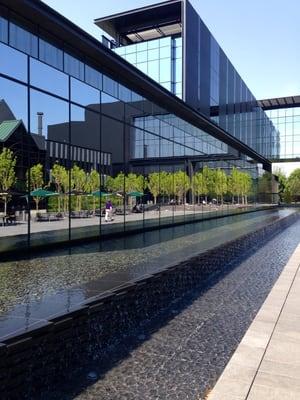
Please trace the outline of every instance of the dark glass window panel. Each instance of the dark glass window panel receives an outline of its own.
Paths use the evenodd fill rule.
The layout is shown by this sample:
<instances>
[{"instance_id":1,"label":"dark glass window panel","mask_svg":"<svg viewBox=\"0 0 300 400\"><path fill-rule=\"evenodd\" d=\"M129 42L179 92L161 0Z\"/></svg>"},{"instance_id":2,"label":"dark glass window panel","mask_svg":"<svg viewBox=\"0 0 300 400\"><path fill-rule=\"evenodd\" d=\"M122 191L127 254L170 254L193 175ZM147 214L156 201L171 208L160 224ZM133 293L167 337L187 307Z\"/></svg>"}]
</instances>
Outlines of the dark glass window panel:
<instances>
[{"instance_id":1,"label":"dark glass window panel","mask_svg":"<svg viewBox=\"0 0 300 400\"><path fill-rule=\"evenodd\" d=\"M31 85L35 86L44 90L52 93L62 97L68 98L69 94L68 85L68 76L62 72L59 71L45 64L34 59L30 59L30 81Z\"/></svg>"},{"instance_id":2,"label":"dark glass window panel","mask_svg":"<svg viewBox=\"0 0 300 400\"><path fill-rule=\"evenodd\" d=\"M0 123L4 121L11 120L22 120L26 129L27 129L28 125L27 120L28 111L27 102L27 89L25 86L16 83L4 78L0 78Z\"/></svg>"},{"instance_id":3,"label":"dark glass window panel","mask_svg":"<svg viewBox=\"0 0 300 400\"><path fill-rule=\"evenodd\" d=\"M81 150L81 159L75 157L74 154L71 161L76 162L76 161L85 162L81 167L89 170L95 167L94 163L100 158L100 115L84 108L73 105L71 107L71 117L70 121L71 135L71 145L77 147L77 154L80 148ZM100 167L99 161L97 164L97 171ZM94 152L98 152L99 157L95 156Z\"/></svg>"},{"instance_id":4,"label":"dark glass window panel","mask_svg":"<svg viewBox=\"0 0 300 400\"><path fill-rule=\"evenodd\" d=\"M122 120L124 119L124 103L114 97L110 96L102 91L101 96L101 111L102 113L117 119Z\"/></svg>"},{"instance_id":5,"label":"dark glass window panel","mask_svg":"<svg viewBox=\"0 0 300 400\"><path fill-rule=\"evenodd\" d=\"M169 140L161 139L160 140L160 157L172 157L173 155L173 142Z\"/></svg>"},{"instance_id":6,"label":"dark glass window panel","mask_svg":"<svg viewBox=\"0 0 300 400\"><path fill-rule=\"evenodd\" d=\"M144 158L150 158L159 157L159 149L160 151L159 140L160 140L158 136L152 135L146 132L145 131L144 140Z\"/></svg>"},{"instance_id":7,"label":"dark glass window panel","mask_svg":"<svg viewBox=\"0 0 300 400\"><path fill-rule=\"evenodd\" d=\"M0 15L0 41L6 43L8 42L8 21L2 17Z\"/></svg>"},{"instance_id":8,"label":"dark glass window panel","mask_svg":"<svg viewBox=\"0 0 300 400\"><path fill-rule=\"evenodd\" d=\"M126 102L131 102L132 97L132 93L131 90L124 86L120 84L119 87L119 97L121 101L128 103Z\"/></svg>"},{"instance_id":9,"label":"dark glass window panel","mask_svg":"<svg viewBox=\"0 0 300 400\"><path fill-rule=\"evenodd\" d=\"M117 98L118 96L118 83L105 75L103 75L103 89L106 93L111 95Z\"/></svg>"},{"instance_id":10,"label":"dark glass window panel","mask_svg":"<svg viewBox=\"0 0 300 400\"><path fill-rule=\"evenodd\" d=\"M44 62L61 70L63 70L63 51L51 44L41 39L39 41L39 59Z\"/></svg>"},{"instance_id":11,"label":"dark glass window panel","mask_svg":"<svg viewBox=\"0 0 300 400\"><path fill-rule=\"evenodd\" d=\"M32 89L30 91L30 126L31 132L41 134L47 138L47 139L59 142L69 142L69 107L67 102ZM42 128L39 132L38 125L38 113L42 113Z\"/></svg>"},{"instance_id":12,"label":"dark glass window panel","mask_svg":"<svg viewBox=\"0 0 300 400\"><path fill-rule=\"evenodd\" d=\"M89 106L87 107L92 108L97 111L100 111L100 91L76 79L72 78L71 79L71 100L75 102L84 106Z\"/></svg>"},{"instance_id":13,"label":"dark glass window panel","mask_svg":"<svg viewBox=\"0 0 300 400\"><path fill-rule=\"evenodd\" d=\"M123 138L124 124L108 117L102 115L101 124L101 146L102 152L108 153L112 153L112 164L118 164L119 171L125 171L124 160L124 153Z\"/></svg>"},{"instance_id":14,"label":"dark glass window panel","mask_svg":"<svg viewBox=\"0 0 300 400\"><path fill-rule=\"evenodd\" d=\"M4 74L12 77L21 81L27 82L27 56L24 54L4 44L0 43L0 72Z\"/></svg>"},{"instance_id":15,"label":"dark glass window panel","mask_svg":"<svg viewBox=\"0 0 300 400\"><path fill-rule=\"evenodd\" d=\"M136 128L131 128L131 157L137 159L135 158L140 159L144 158L144 131Z\"/></svg>"},{"instance_id":16,"label":"dark glass window panel","mask_svg":"<svg viewBox=\"0 0 300 400\"><path fill-rule=\"evenodd\" d=\"M85 65L85 82L92 86L99 89L102 89L102 74L98 71L87 65Z\"/></svg>"},{"instance_id":17,"label":"dark glass window panel","mask_svg":"<svg viewBox=\"0 0 300 400\"><path fill-rule=\"evenodd\" d=\"M34 57L37 57L38 53L38 41L37 36L29 32L17 25L11 22L10 21L9 28L9 37L10 45L15 48L24 52Z\"/></svg>"},{"instance_id":18,"label":"dark glass window panel","mask_svg":"<svg viewBox=\"0 0 300 400\"><path fill-rule=\"evenodd\" d=\"M64 71L70 75L81 80L84 80L84 64L76 58L72 56L67 53L64 53Z\"/></svg>"}]
</instances>

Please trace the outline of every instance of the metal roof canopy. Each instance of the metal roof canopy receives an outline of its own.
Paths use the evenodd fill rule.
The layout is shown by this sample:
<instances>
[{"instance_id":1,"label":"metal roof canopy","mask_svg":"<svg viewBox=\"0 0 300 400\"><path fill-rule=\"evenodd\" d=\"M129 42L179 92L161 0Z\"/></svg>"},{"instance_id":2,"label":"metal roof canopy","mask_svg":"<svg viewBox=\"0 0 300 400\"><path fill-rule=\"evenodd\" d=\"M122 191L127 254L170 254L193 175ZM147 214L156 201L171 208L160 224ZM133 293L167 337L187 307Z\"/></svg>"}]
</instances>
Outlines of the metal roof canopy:
<instances>
[{"instance_id":1,"label":"metal roof canopy","mask_svg":"<svg viewBox=\"0 0 300 400\"><path fill-rule=\"evenodd\" d=\"M257 101L259 107L260 107L264 110L281 109L285 108L289 108L300 107L300 95L296 95L298 96L290 96L277 98L267 99Z\"/></svg>"},{"instance_id":2,"label":"metal roof canopy","mask_svg":"<svg viewBox=\"0 0 300 400\"><path fill-rule=\"evenodd\" d=\"M181 33L181 6L182 0L173 0L128 11L93 20L95 24L103 30L114 39L118 42L121 40L125 44L143 41L178 33Z\"/></svg>"}]
</instances>

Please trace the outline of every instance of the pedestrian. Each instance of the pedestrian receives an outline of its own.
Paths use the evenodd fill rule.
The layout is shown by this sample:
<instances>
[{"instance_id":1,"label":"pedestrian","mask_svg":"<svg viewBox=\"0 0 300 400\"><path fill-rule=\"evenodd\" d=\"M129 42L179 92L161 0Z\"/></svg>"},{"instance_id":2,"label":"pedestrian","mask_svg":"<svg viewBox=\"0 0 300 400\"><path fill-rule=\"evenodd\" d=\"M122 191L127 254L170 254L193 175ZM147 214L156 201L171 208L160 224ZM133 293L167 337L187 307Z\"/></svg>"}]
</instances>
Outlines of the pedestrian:
<instances>
[{"instance_id":1,"label":"pedestrian","mask_svg":"<svg viewBox=\"0 0 300 400\"><path fill-rule=\"evenodd\" d=\"M105 222L108 222L108 218L111 222L113 220L112 217L112 210L113 208L111 200L109 200L106 202L105 211Z\"/></svg>"}]
</instances>

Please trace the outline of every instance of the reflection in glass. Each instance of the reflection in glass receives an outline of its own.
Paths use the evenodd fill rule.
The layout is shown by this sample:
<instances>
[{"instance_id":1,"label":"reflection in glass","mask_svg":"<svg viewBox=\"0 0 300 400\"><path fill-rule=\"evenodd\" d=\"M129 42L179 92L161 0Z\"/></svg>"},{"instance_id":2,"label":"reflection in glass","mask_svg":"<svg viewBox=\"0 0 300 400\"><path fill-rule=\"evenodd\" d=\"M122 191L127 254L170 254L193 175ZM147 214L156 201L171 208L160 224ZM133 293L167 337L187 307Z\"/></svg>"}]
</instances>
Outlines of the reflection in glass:
<instances>
[{"instance_id":1,"label":"reflection in glass","mask_svg":"<svg viewBox=\"0 0 300 400\"><path fill-rule=\"evenodd\" d=\"M7 75L24 82L27 82L27 56L19 51L15 50L4 44L0 43L0 73Z\"/></svg>"},{"instance_id":2,"label":"reflection in glass","mask_svg":"<svg viewBox=\"0 0 300 400\"><path fill-rule=\"evenodd\" d=\"M45 137L50 140L61 142L68 142L69 134L69 117L68 104L67 102L32 89L30 91L30 122L31 132L36 133Z\"/></svg>"},{"instance_id":3,"label":"reflection in glass","mask_svg":"<svg viewBox=\"0 0 300 400\"><path fill-rule=\"evenodd\" d=\"M118 99L109 95L102 91L101 96L101 110L103 114L110 116L117 119L122 120L124 119L124 103L122 102Z\"/></svg>"},{"instance_id":4,"label":"reflection in glass","mask_svg":"<svg viewBox=\"0 0 300 400\"><path fill-rule=\"evenodd\" d=\"M37 36L36 36L12 22L10 22L9 27L9 41L11 46L28 54L34 57L37 57L38 53L38 41Z\"/></svg>"},{"instance_id":5,"label":"reflection in glass","mask_svg":"<svg viewBox=\"0 0 300 400\"><path fill-rule=\"evenodd\" d=\"M2 17L0 15L0 41L6 43L8 42L8 21Z\"/></svg>"},{"instance_id":6,"label":"reflection in glass","mask_svg":"<svg viewBox=\"0 0 300 400\"><path fill-rule=\"evenodd\" d=\"M64 71L70 75L81 80L84 80L84 64L76 58L67 53L64 53Z\"/></svg>"},{"instance_id":7,"label":"reflection in glass","mask_svg":"<svg viewBox=\"0 0 300 400\"><path fill-rule=\"evenodd\" d=\"M43 63L31 58L30 61L30 81L31 85L32 85L62 97L68 98L69 94L68 86L69 88L68 80L68 76L62 72L59 71ZM44 78L47 77L47 79Z\"/></svg>"},{"instance_id":8,"label":"reflection in glass","mask_svg":"<svg viewBox=\"0 0 300 400\"><path fill-rule=\"evenodd\" d=\"M39 43L39 58L40 60L61 70L63 70L63 51L58 48L55 46L40 38Z\"/></svg>"},{"instance_id":9,"label":"reflection in glass","mask_svg":"<svg viewBox=\"0 0 300 400\"><path fill-rule=\"evenodd\" d=\"M84 106L89 106L87 107L92 108L97 111L100 111L100 91L82 82L77 80L78 79L71 78L71 101L73 101Z\"/></svg>"},{"instance_id":10,"label":"reflection in glass","mask_svg":"<svg viewBox=\"0 0 300 400\"><path fill-rule=\"evenodd\" d=\"M0 78L0 122L10 120L21 120L26 129L28 127L27 118L27 87L16 83L4 78Z\"/></svg>"},{"instance_id":11,"label":"reflection in glass","mask_svg":"<svg viewBox=\"0 0 300 400\"><path fill-rule=\"evenodd\" d=\"M99 89L102 89L102 74L98 71L87 65L85 65L85 82L92 86Z\"/></svg>"}]
</instances>

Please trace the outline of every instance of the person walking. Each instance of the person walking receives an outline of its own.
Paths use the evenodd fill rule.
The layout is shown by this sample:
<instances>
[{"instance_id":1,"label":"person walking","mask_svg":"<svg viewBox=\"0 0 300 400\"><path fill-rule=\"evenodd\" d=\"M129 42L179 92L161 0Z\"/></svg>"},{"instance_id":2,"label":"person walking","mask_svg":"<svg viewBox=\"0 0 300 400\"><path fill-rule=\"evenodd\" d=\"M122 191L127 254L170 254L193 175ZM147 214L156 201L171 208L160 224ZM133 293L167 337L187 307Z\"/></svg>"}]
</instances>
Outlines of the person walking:
<instances>
[{"instance_id":1,"label":"person walking","mask_svg":"<svg viewBox=\"0 0 300 400\"><path fill-rule=\"evenodd\" d=\"M109 200L106 202L105 211L105 222L108 222L108 220L112 221L113 220L112 217L112 210L113 208L111 200Z\"/></svg>"}]
</instances>

